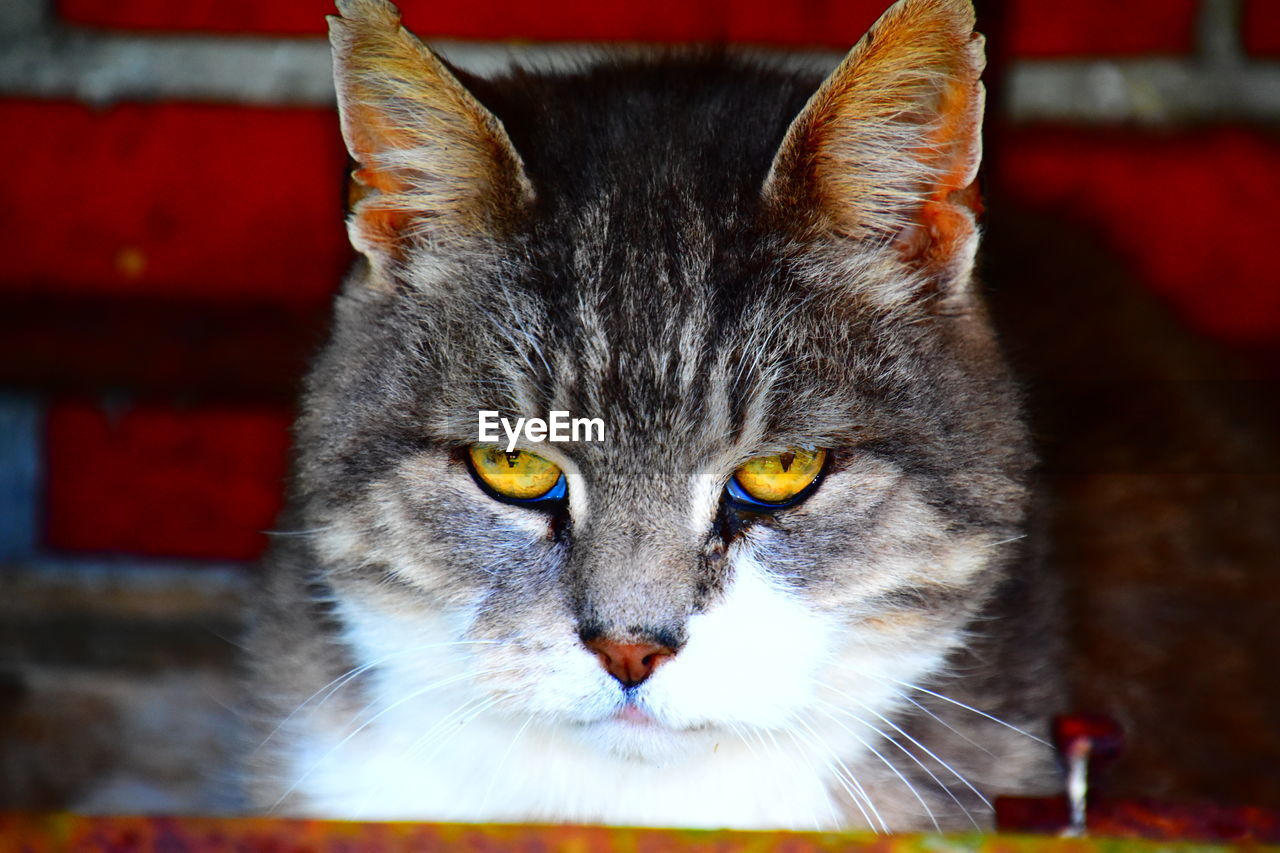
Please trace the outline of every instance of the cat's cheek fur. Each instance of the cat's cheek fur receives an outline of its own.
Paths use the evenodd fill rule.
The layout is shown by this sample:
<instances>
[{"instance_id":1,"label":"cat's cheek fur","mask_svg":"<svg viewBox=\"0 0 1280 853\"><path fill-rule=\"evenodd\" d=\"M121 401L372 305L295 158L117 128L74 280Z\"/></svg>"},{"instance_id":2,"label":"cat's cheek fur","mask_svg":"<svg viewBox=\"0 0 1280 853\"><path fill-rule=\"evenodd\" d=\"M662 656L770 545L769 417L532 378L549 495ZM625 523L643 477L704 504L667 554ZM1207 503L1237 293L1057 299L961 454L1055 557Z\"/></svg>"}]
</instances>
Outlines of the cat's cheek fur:
<instances>
[{"instance_id":1,"label":"cat's cheek fur","mask_svg":"<svg viewBox=\"0 0 1280 853\"><path fill-rule=\"evenodd\" d=\"M691 620L689 644L637 694L659 726L636 726L611 719L622 693L589 655L566 639L530 654L494 640L458 641L477 634L479 612L403 602L397 608L375 597L346 595L340 609L345 641L363 663L376 663L367 690L368 703L358 725L309 727L296 740L288 773L296 786L286 811L342 817L501 820L571 819L619 824L754 827L828 828L860 821L848 795L833 796L831 774L822 770L836 755L853 767L876 760L867 747L877 720L901 703L897 681L909 681L938 666L946 638L908 653L876 631L852 629L815 610L798 591L770 576L751 556L739 555L732 580L717 606ZM827 710L843 695L855 703L864 719Z\"/></svg>"},{"instance_id":2,"label":"cat's cheek fur","mask_svg":"<svg viewBox=\"0 0 1280 853\"><path fill-rule=\"evenodd\" d=\"M324 564L340 567L357 582L369 581L382 572L416 588L420 594L449 602L472 604L504 573L509 574L513 569L530 573L552 560L554 546L549 540L548 518L539 511L499 503L481 492L465 471L449 468L442 454L416 454L400 464L388 479L371 484L352 505L324 514L313 541Z\"/></svg>"},{"instance_id":3,"label":"cat's cheek fur","mask_svg":"<svg viewBox=\"0 0 1280 853\"><path fill-rule=\"evenodd\" d=\"M813 675L827 660L814 649L829 648L836 620L815 614L795 591L774 580L750 558L738 561L734 579L716 608L691 620L689 645L639 692L640 703L659 723L641 727L611 719L622 703L619 687L576 642L553 643L530 655L521 644L456 640L484 632L478 612L420 605L394 607L376 597L346 594L340 609L344 640L361 662L374 663L359 726L305 725L295 739L287 773L293 788L285 812L356 818L464 820L574 820L637 825L832 828L850 819L831 797L830 781L819 771L834 749L849 757L852 740L830 725L790 724L814 693ZM792 737L745 733L744 725L793 730Z\"/></svg>"},{"instance_id":4,"label":"cat's cheek fur","mask_svg":"<svg viewBox=\"0 0 1280 853\"><path fill-rule=\"evenodd\" d=\"M666 725L676 728L729 724L744 724L769 728L781 726L810 700L814 690L813 675L830 648L835 619L813 611L795 592L770 576L746 548L732 562L733 576L721 601L708 611L690 618L688 644L641 689L644 706Z\"/></svg>"}]
</instances>

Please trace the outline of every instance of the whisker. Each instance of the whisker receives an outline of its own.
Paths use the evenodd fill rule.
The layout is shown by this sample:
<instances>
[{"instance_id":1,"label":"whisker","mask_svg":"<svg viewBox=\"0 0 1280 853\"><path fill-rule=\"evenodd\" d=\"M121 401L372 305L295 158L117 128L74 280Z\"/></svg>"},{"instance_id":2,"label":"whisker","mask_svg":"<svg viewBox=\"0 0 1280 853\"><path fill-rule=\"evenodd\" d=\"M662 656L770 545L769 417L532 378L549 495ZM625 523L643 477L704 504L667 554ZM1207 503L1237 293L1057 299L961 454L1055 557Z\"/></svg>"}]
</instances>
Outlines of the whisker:
<instances>
[{"instance_id":1,"label":"whisker","mask_svg":"<svg viewBox=\"0 0 1280 853\"><path fill-rule=\"evenodd\" d=\"M756 751L748 735L754 735L763 750L768 751L767 744L754 726L745 723L743 727L727 721L723 724L739 738L751 754L757 761L761 761L761 754ZM822 827L815 812L810 809L810 817L815 831L820 831ZM775 777L780 784L786 781L781 776Z\"/></svg>"},{"instance_id":2,"label":"whisker","mask_svg":"<svg viewBox=\"0 0 1280 853\"><path fill-rule=\"evenodd\" d=\"M834 665L874 680L894 684L926 694L976 714L1030 739L1046 747L1052 748L1051 744L1047 741L989 713L973 707L937 692L912 683L875 674L835 661Z\"/></svg>"},{"instance_id":3,"label":"whisker","mask_svg":"<svg viewBox=\"0 0 1280 853\"><path fill-rule=\"evenodd\" d=\"M451 712L434 724L399 757L402 763L410 760L415 754L428 746L435 738L443 738L439 745L443 746L468 722L475 717L469 718L461 723L458 728L451 731L446 730L448 723L456 717L474 710L480 714L498 701L492 697L481 696L467 699ZM384 782L367 793L358 808L358 812L365 813L369 803L380 793L385 790L390 782ZM438 750L430 756L434 757Z\"/></svg>"},{"instance_id":4,"label":"whisker","mask_svg":"<svg viewBox=\"0 0 1280 853\"><path fill-rule=\"evenodd\" d=\"M494 786L499 778L499 774L518 741L536 717L531 713L524 724L517 730L510 743L492 772L490 781L482 798L479 813L482 817L487 814L485 810Z\"/></svg>"},{"instance_id":5,"label":"whisker","mask_svg":"<svg viewBox=\"0 0 1280 853\"><path fill-rule=\"evenodd\" d=\"M861 807L858 798L855 797L854 792L850 792L849 786L843 784L845 777L858 793L858 795L867 805L879 817L876 807L872 802L872 798L851 769L845 763L839 755L826 743L810 725L805 724L806 729L818 740L818 744L823 747L839 767L833 767L831 759L827 761L827 767L837 775L846 791L854 801L855 806L859 806L859 811L863 812L863 817L868 826L874 827L872 819ZM804 720L796 719L796 722L803 724ZM841 777L840 771L844 771L844 777ZM884 821L882 820L880 825L884 826Z\"/></svg>"},{"instance_id":6,"label":"whisker","mask_svg":"<svg viewBox=\"0 0 1280 853\"><path fill-rule=\"evenodd\" d=\"M856 715L844 708L826 703L840 712L850 717L861 725L865 726L902 752L924 771L935 784L958 806L975 828L982 829L969 810L950 788L925 764L913 753L903 745L876 726Z\"/></svg>"},{"instance_id":7,"label":"whisker","mask_svg":"<svg viewBox=\"0 0 1280 853\"><path fill-rule=\"evenodd\" d=\"M741 727L732 722L726 721L724 724L728 730L736 736L745 746L755 759L759 760L759 754L755 752L754 747Z\"/></svg>"},{"instance_id":8,"label":"whisker","mask_svg":"<svg viewBox=\"0 0 1280 853\"><path fill-rule=\"evenodd\" d=\"M398 650L375 660L354 668L339 676L317 690L280 721L253 750L251 755L255 755L289 722L305 707L323 693L325 694L311 711L313 713L345 685L363 673L396 657L435 648L465 645L494 644L498 641L484 640L434 643Z\"/></svg>"},{"instance_id":9,"label":"whisker","mask_svg":"<svg viewBox=\"0 0 1280 853\"><path fill-rule=\"evenodd\" d=\"M910 703L933 720L977 749L994 758L995 754L945 721L926 706L902 691L894 690L893 692L903 699Z\"/></svg>"},{"instance_id":10,"label":"whisker","mask_svg":"<svg viewBox=\"0 0 1280 853\"><path fill-rule=\"evenodd\" d=\"M773 746L775 755L785 753L771 729L762 729L752 726L748 726L748 730L754 734L765 752L769 753L769 745L765 740L765 734ZM822 825L817 817L817 813L810 808L810 817L815 829L820 829ZM811 773L814 772L812 765L805 759ZM832 819L840 822L832 809Z\"/></svg>"},{"instance_id":11,"label":"whisker","mask_svg":"<svg viewBox=\"0 0 1280 853\"><path fill-rule=\"evenodd\" d=\"M1047 747L1052 748L1051 744L1047 741L991 714L944 695L920 686L890 678L871 675L872 678L880 678L910 689L916 690L981 716Z\"/></svg>"},{"instance_id":12,"label":"whisker","mask_svg":"<svg viewBox=\"0 0 1280 853\"><path fill-rule=\"evenodd\" d=\"M891 761L868 742L828 711L822 711L825 715L859 741L864 747L878 758L908 789L920 803L937 831L941 831L941 827L931 808L915 787L896 767ZM883 733L878 731L874 726L867 726L878 733L883 737ZM855 720L866 726L865 722L855 717Z\"/></svg>"},{"instance_id":13,"label":"whisker","mask_svg":"<svg viewBox=\"0 0 1280 853\"><path fill-rule=\"evenodd\" d=\"M421 763L430 763L465 727L501 702L501 697L488 697L461 713L457 712L453 716L469 715L457 720L455 725L448 727L435 735L434 748L420 759ZM419 747L417 751L422 751L430 742Z\"/></svg>"},{"instance_id":14,"label":"whisker","mask_svg":"<svg viewBox=\"0 0 1280 853\"><path fill-rule=\"evenodd\" d=\"M798 753L811 772L815 777L821 778L805 753L805 750L799 749ZM827 805L834 826L839 826L842 822L834 809L834 805L829 799ZM793 741L796 741L798 746L799 736L792 726L788 724L784 724L784 733L790 735ZM816 813L811 812L811 816L814 822L815 828L821 828L821 824L817 818ZM765 730L769 735L772 742L780 749L780 746L770 730ZM828 770L837 775L838 774L831 765L829 761L824 760ZM868 825L872 825L869 815L867 818ZM843 786L843 780L839 779L839 780ZM857 802L856 797L854 799L855 805ZM868 798L868 805L872 805L871 804ZM827 750L829 754L831 750Z\"/></svg>"},{"instance_id":15,"label":"whisker","mask_svg":"<svg viewBox=\"0 0 1280 853\"><path fill-rule=\"evenodd\" d=\"M325 525L327 526L304 530L266 530L258 531L263 535L279 537L300 536L311 536L330 531L334 528L334 525Z\"/></svg>"},{"instance_id":16,"label":"whisker","mask_svg":"<svg viewBox=\"0 0 1280 853\"><path fill-rule=\"evenodd\" d=\"M883 715L867 704L837 689L827 685L827 687L846 699L855 703L889 726L916 746L947 770L973 792L990 809L994 808L989 800L973 785L966 778L919 741L891 720ZM912 754L913 759L932 776L931 771ZM945 790L950 790L934 777L940 786ZM897 742L892 738L886 738L891 742ZM851 713L844 709L840 709L845 713Z\"/></svg>"},{"instance_id":17,"label":"whisker","mask_svg":"<svg viewBox=\"0 0 1280 853\"><path fill-rule=\"evenodd\" d=\"M477 676L499 671L499 667L452 676L413 691L380 711L343 738L310 766L273 804L268 811L273 811L313 772L353 738L379 718L409 701L448 684L469 679L473 679ZM353 721L373 707L372 703L354 717Z\"/></svg>"},{"instance_id":18,"label":"whisker","mask_svg":"<svg viewBox=\"0 0 1280 853\"><path fill-rule=\"evenodd\" d=\"M497 704L499 698L491 696L477 696L467 700L430 726L405 752L403 758L407 759L418 755L429 748L438 747L447 741L452 732L448 727L457 719L473 712L481 712ZM430 753L429 757L434 757L438 750ZM465 721L459 723L459 728L465 725Z\"/></svg>"},{"instance_id":19,"label":"whisker","mask_svg":"<svg viewBox=\"0 0 1280 853\"><path fill-rule=\"evenodd\" d=\"M874 822L871 817L863 807L859 799L863 800L879 822L884 832L889 833L890 829L877 810L869 794L861 784L855 775L832 749L819 737L812 727L805 724L807 729L818 739L818 744L825 749L832 758L826 760L827 767L836 776L839 783L862 814L868 826L875 830ZM839 766L834 766L831 759ZM797 719L798 723L803 721Z\"/></svg>"},{"instance_id":20,"label":"whisker","mask_svg":"<svg viewBox=\"0 0 1280 853\"><path fill-rule=\"evenodd\" d=\"M1026 538L1029 534L1023 534L1007 538L990 544L984 547L984 550L990 550L1005 544L1009 544Z\"/></svg>"}]
</instances>

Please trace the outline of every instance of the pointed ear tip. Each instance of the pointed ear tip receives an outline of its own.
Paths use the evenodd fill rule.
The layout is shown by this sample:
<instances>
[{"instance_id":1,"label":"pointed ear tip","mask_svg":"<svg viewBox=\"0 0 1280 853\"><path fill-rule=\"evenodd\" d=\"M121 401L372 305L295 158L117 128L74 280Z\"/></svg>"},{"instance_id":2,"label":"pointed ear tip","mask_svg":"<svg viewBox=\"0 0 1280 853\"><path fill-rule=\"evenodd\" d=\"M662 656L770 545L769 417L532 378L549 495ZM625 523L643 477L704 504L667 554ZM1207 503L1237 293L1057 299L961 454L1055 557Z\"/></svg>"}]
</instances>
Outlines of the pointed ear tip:
<instances>
[{"instance_id":1,"label":"pointed ear tip","mask_svg":"<svg viewBox=\"0 0 1280 853\"><path fill-rule=\"evenodd\" d=\"M399 9L389 0L335 0L338 16L327 16L332 21L335 17L345 22L356 23L374 23L378 24L389 23L399 24L400 16Z\"/></svg>"},{"instance_id":2,"label":"pointed ear tip","mask_svg":"<svg viewBox=\"0 0 1280 853\"><path fill-rule=\"evenodd\" d=\"M959 38L966 38L975 31L976 23L976 12L971 0L918 0L918 4L913 7L923 18L938 21L943 29L952 33ZM903 4L910 4L913 0L903 0Z\"/></svg>"},{"instance_id":3,"label":"pointed ear tip","mask_svg":"<svg viewBox=\"0 0 1280 853\"><path fill-rule=\"evenodd\" d=\"M378 40L404 33L399 9L388 0L335 0L339 15L326 15L330 44L336 53L351 54L360 51L360 45L371 39Z\"/></svg>"},{"instance_id":4,"label":"pointed ear tip","mask_svg":"<svg viewBox=\"0 0 1280 853\"><path fill-rule=\"evenodd\" d=\"M985 45L986 39L984 35L977 32L972 32L968 48L968 50L977 69L980 72L985 69L987 61Z\"/></svg>"},{"instance_id":5,"label":"pointed ear tip","mask_svg":"<svg viewBox=\"0 0 1280 853\"><path fill-rule=\"evenodd\" d=\"M954 16L957 23L972 30L976 23L976 12L972 0L942 0L941 5L947 14Z\"/></svg>"},{"instance_id":6,"label":"pointed ear tip","mask_svg":"<svg viewBox=\"0 0 1280 853\"><path fill-rule=\"evenodd\" d=\"M968 43L975 33L976 23L976 13L971 0L899 0L885 12L876 27L887 26L901 33L917 33L923 38L945 40L953 50Z\"/></svg>"}]
</instances>

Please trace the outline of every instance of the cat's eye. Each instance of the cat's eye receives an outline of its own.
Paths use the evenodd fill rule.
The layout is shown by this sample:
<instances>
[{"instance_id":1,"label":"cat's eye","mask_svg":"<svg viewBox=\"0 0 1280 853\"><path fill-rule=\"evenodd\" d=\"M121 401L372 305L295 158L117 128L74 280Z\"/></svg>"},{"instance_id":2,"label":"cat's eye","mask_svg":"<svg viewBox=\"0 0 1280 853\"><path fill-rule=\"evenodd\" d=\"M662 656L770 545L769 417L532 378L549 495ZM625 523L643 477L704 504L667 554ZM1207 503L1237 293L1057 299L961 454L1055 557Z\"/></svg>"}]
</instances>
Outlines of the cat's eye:
<instances>
[{"instance_id":1,"label":"cat's eye","mask_svg":"<svg viewBox=\"0 0 1280 853\"><path fill-rule=\"evenodd\" d=\"M567 493L564 474L559 467L542 457L523 450L508 452L498 445L475 444L469 448L468 456L471 468L478 480L497 497L515 502L539 503L563 500Z\"/></svg>"},{"instance_id":2,"label":"cat's eye","mask_svg":"<svg viewBox=\"0 0 1280 853\"><path fill-rule=\"evenodd\" d=\"M750 460L735 471L725 490L731 501L745 508L766 510L783 508L793 505L806 496L817 481L825 465L827 454L824 449L792 448L783 453L758 457Z\"/></svg>"}]
</instances>

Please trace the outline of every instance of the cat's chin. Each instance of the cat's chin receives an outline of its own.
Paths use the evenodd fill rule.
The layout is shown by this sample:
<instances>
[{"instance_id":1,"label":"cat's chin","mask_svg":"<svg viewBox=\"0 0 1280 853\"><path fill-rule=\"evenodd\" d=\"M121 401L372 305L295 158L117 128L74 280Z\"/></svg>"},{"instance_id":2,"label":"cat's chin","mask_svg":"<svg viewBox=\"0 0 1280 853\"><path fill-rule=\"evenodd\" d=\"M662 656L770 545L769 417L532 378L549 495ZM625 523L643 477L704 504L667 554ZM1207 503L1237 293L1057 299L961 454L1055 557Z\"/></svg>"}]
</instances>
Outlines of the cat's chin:
<instances>
[{"instance_id":1,"label":"cat's chin","mask_svg":"<svg viewBox=\"0 0 1280 853\"><path fill-rule=\"evenodd\" d=\"M581 727L579 735L596 748L601 748L614 758L632 762L667 764L680 761L715 748L719 735L711 725L675 727L637 706L628 703L609 715Z\"/></svg>"}]
</instances>

